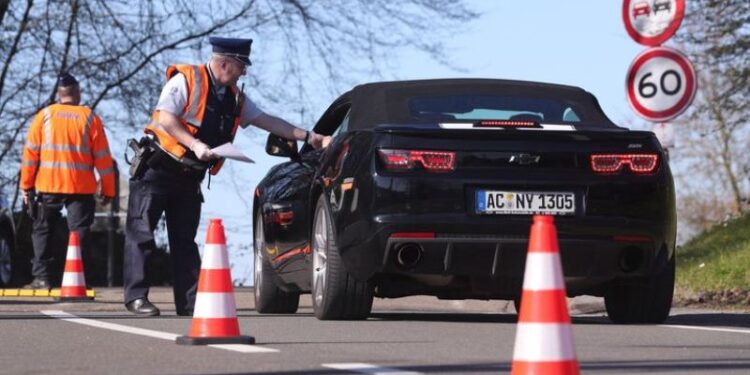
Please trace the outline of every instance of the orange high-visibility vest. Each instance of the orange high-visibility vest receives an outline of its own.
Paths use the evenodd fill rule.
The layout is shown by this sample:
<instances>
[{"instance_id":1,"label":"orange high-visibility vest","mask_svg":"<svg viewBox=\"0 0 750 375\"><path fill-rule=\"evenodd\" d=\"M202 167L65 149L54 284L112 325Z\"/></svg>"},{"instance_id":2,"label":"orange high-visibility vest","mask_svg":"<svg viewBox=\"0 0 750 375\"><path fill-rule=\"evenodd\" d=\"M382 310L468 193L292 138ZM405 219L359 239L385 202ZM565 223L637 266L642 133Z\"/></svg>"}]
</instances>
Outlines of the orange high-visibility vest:
<instances>
[{"instance_id":1,"label":"orange high-visibility vest","mask_svg":"<svg viewBox=\"0 0 750 375\"><path fill-rule=\"evenodd\" d=\"M178 117L183 127L193 136L197 133L203 121L210 88L210 77L206 65L189 65L179 64L169 66L166 71L167 80L171 79L175 74L181 73L186 77L188 93L187 102L182 115ZM178 161L183 162L187 150L186 146L181 144L158 125L158 110L155 110L144 131L153 133L157 138L160 147ZM240 123L240 116L236 116L230 135L233 140ZM211 168L210 173L215 176L223 165L223 158ZM236 95L238 91L237 87L231 86L231 94ZM241 103L239 113L243 112L241 106L245 104Z\"/></svg>"},{"instance_id":2,"label":"orange high-visibility vest","mask_svg":"<svg viewBox=\"0 0 750 375\"><path fill-rule=\"evenodd\" d=\"M97 184L93 170L95 167L101 178L102 186L101 195L113 198L115 193L113 163L103 125L100 118L87 106L63 104L53 104L40 111L35 117L30 127L23 150L20 187L24 190L34 189L38 192L47 193L80 194L96 194Z\"/></svg>"}]
</instances>

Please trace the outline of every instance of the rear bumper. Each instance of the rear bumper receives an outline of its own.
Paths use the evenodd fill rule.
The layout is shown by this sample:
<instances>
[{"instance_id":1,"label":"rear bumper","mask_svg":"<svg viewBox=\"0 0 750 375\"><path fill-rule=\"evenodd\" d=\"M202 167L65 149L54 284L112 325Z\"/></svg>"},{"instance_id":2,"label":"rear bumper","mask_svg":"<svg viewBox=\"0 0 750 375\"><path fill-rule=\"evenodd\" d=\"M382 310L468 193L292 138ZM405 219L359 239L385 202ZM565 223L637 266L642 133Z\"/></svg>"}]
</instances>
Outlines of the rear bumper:
<instances>
[{"instance_id":1,"label":"rear bumper","mask_svg":"<svg viewBox=\"0 0 750 375\"><path fill-rule=\"evenodd\" d=\"M531 217L480 217L458 220L433 220L420 221L440 224L424 225L400 222L404 217L376 217L363 242L352 244L342 240L341 253L348 270L360 279L372 279L385 285L396 279L401 286L393 288L382 287L378 295L394 297L413 294L432 294L449 298L501 298L519 294L524 271ZM671 252L665 257L659 257L658 251L671 251L663 229L651 221L639 221L608 218L557 218L559 248L568 294L573 295L586 294L601 295L605 287L614 280L636 279L655 274L664 266L656 259L669 259ZM402 284L417 284L425 276L442 276L442 285L423 285L410 288ZM433 238L423 238L425 233L433 234Z\"/></svg>"}]
</instances>

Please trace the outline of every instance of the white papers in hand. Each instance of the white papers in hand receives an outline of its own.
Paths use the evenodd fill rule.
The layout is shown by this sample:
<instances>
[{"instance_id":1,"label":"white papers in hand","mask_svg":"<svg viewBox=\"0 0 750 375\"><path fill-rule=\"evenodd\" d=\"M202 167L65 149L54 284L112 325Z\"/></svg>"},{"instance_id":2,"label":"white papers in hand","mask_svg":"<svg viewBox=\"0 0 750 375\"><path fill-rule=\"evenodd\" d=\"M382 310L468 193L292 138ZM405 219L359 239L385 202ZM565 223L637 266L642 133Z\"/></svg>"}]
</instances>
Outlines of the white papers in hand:
<instances>
[{"instance_id":1,"label":"white papers in hand","mask_svg":"<svg viewBox=\"0 0 750 375\"><path fill-rule=\"evenodd\" d=\"M231 143L226 143L216 147L211 150L215 155L229 159L236 160L249 163L254 163L254 161L245 155Z\"/></svg>"}]
</instances>

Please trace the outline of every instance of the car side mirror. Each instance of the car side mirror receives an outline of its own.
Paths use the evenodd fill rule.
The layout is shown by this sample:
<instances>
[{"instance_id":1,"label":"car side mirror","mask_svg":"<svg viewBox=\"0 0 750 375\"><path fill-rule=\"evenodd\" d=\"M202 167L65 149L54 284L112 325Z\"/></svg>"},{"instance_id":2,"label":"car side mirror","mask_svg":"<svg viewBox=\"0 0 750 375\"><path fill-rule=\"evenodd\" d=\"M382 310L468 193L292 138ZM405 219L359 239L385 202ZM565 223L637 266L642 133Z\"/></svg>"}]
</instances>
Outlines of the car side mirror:
<instances>
[{"instance_id":1,"label":"car side mirror","mask_svg":"<svg viewBox=\"0 0 750 375\"><path fill-rule=\"evenodd\" d=\"M277 135L271 133L268 137L266 145L266 151L269 155L283 157L289 157L294 160L299 159L299 155L297 147L297 143L294 141L290 141L284 138Z\"/></svg>"}]
</instances>

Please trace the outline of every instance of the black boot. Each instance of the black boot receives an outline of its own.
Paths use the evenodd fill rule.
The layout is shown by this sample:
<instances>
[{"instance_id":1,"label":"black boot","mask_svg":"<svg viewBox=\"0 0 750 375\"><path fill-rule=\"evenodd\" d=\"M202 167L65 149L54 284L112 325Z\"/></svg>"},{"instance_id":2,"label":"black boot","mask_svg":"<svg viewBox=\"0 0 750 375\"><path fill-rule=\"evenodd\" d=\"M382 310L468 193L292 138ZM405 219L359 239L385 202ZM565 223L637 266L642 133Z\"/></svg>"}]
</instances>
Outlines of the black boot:
<instances>
[{"instance_id":1,"label":"black boot","mask_svg":"<svg viewBox=\"0 0 750 375\"><path fill-rule=\"evenodd\" d=\"M160 310L154 305L145 297L136 299L125 304L127 310L136 315L141 316L156 316L160 315Z\"/></svg>"},{"instance_id":2,"label":"black boot","mask_svg":"<svg viewBox=\"0 0 750 375\"><path fill-rule=\"evenodd\" d=\"M40 278L35 278L31 283L24 285L23 289L44 289L48 290L51 289L51 284L48 280Z\"/></svg>"}]
</instances>

